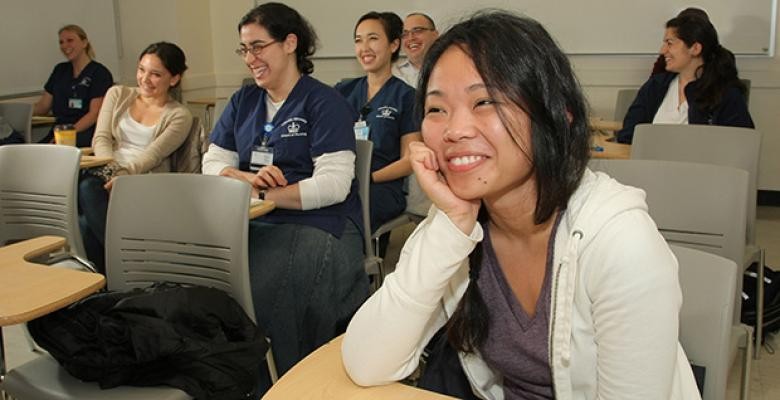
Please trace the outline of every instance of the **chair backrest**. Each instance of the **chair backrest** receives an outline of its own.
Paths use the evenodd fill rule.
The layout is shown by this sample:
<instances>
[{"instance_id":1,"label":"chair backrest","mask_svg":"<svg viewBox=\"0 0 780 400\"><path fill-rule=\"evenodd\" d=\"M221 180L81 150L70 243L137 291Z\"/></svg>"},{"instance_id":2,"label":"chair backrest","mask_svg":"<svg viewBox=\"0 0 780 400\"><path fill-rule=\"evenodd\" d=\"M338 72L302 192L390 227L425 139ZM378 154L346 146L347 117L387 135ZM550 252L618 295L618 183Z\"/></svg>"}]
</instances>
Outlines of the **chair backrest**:
<instances>
[{"instance_id":1,"label":"chair backrest","mask_svg":"<svg viewBox=\"0 0 780 400\"><path fill-rule=\"evenodd\" d=\"M32 126L31 124L33 113L33 105L29 103L0 103L0 115L17 131L25 137L25 143L31 143Z\"/></svg>"},{"instance_id":2,"label":"chair backrest","mask_svg":"<svg viewBox=\"0 0 780 400\"><path fill-rule=\"evenodd\" d=\"M623 121L624 118L631 104L632 104L638 93L638 88L633 88L631 89L622 89L618 91L617 96L615 108L614 121Z\"/></svg>"},{"instance_id":3,"label":"chair backrest","mask_svg":"<svg viewBox=\"0 0 780 400\"><path fill-rule=\"evenodd\" d=\"M213 117L211 121L211 125L210 130L213 131L214 127L224 111L228 103L229 99L217 99L215 102L215 106L213 110Z\"/></svg>"},{"instance_id":4,"label":"chair backrest","mask_svg":"<svg viewBox=\"0 0 780 400\"><path fill-rule=\"evenodd\" d=\"M748 198L746 206L747 227L746 236L747 244L755 244L756 228L757 181L761 139L761 133L754 129L704 125L657 125L644 124L636 126L631 152L631 159L683 161L733 167L745 170L749 173ZM701 198L702 203L709 200L705 198Z\"/></svg>"},{"instance_id":5,"label":"chair backrest","mask_svg":"<svg viewBox=\"0 0 780 400\"><path fill-rule=\"evenodd\" d=\"M207 139L205 131L198 117L193 117L191 128L189 133L184 142L172 155L171 162L171 169L174 172L189 173L200 173L202 157L204 150L203 141Z\"/></svg>"},{"instance_id":6,"label":"chair backrest","mask_svg":"<svg viewBox=\"0 0 780 400\"><path fill-rule=\"evenodd\" d=\"M0 213L0 245L13 241L27 239L43 235L55 235L65 237L71 253L81 257L86 257L79 229L77 209L77 185L81 152L75 147L55 145L28 144L0 146Z\"/></svg>"},{"instance_id":7,"label":"chair backrest","mask_svg":"<svg viewBox=\"0 0 780 400\"><path fill-rule=\"evenodd\" d=\"M679 280L683 297L683 301L679 316L679 340L688 358L693 364L705 367L703 400L725 400L729 368L732 327L732 317L735 308L734 295L737 291L737 264L723 257L683 247L671 246L679 264Z\"/></svg>"},{"instance_id":8,"label":"chair backrest","mask_svg":"<svg viewBox=\"0 0 780 400\"><path fill-rule=\"evenodd\" d=\"M419 184L414 173L413 173L407 177L408 187L408 193L406 197L407 205L405 212L415 216L425 218L432 203Z\"/></svg>"},{"instance_id":9,"label":"chair backrest","mask_svg":"<svg viewBox=\"0 0 780 400\"><path fill-rule=\"evenodd\" d=\"M645 191L649 214L668 243L696 249L724 257L741 265L745 249L745 204L747 196L748 174L744 170L707 164L652 160L601 160L591 160L589 165L592 169L605 172L623 184L638 187ZM738 307L733 323L739 323L741 313ZM741 293L741 278L737 285ZM735 293L735 303L739 301Z\"/></svg>"},{"instance_id":10,"label":"chair backrest","mask_svg":"<svg viewBox=\"0 0 780 400\"><path fill-rule=\"evenodd\" d=\"M248 260L248 215L251 187L245 182L224 177L189 174L144 174L117 177L109 202L106 233L107 287L111 290L126 290L162 281L201 285L221 289L233 296L253 320L255 316L249 283Z\"/></svg>"},{"instance_id":11,"label":"chair backrest","mask_svg":"<svg viewBox=\"0 0 780 400\"><path fill-rule=\"evenodd\" d=\"M365 253L368 256L373 256L373 247L371 244L370 205L370 188L371 160L373 148L373 142L366 140L356 139L356 146L355 175L358 181L363 220L363 224Z\"/></svg>"},{"instance_id":12,"label":"chair backrest","mask_svg":"<svg viewBox=\"0 0 780 400\"><path fill-rule=\"evenodd\" d=\"M593 159L589 165L592 169L604 172L624 184L645 190L649 213L668 242L717 254L740 263L744 255L744 224L739 222L744 220L746 192L741 190L747 186L748 176L746 172L735 168L704 164L654 160L619 160Z\"/></svg>"}]
</instances>

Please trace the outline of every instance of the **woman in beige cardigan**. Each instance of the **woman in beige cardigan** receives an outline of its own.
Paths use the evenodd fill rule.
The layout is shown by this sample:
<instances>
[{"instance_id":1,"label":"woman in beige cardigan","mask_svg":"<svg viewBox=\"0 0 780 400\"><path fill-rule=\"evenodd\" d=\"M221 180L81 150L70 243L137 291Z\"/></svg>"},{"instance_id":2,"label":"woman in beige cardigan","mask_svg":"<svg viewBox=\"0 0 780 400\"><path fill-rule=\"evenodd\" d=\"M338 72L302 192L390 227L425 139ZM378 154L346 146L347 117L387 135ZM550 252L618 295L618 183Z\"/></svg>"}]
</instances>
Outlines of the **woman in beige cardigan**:
<instances>
[{"instance_id":1,"label":"woman in beige cardigan","mask_svg":"<svg viewBox=\"0 0 780 400\"><path fill-rule=\"evenodd\" d=\"M188 109L170 96L171 90L180 84L182 75L186 68L184 52L173 43L159 42L149 46L141 53L136 74L138 87L113 86L106 94L97 122L93 145L96 156L111 156L115 161L104 167L85 171L79 184L80 224L87 255L100 271L104 270L104 245L106 217L109 194L116 176L121 175L171 171L171 156L185 141L190 131L193 119Z\"/></svg>"}]
</instances>

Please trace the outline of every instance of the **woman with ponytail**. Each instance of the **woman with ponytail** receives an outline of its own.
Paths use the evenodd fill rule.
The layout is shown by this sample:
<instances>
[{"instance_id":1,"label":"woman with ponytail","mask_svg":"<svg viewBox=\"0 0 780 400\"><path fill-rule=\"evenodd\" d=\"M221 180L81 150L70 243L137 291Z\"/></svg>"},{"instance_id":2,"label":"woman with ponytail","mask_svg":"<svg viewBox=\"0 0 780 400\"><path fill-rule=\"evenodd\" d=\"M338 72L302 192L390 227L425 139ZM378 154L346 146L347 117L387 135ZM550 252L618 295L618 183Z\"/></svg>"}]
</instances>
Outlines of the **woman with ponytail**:
<instances>
[{"instance_id":1,"label":"woman with ponytail","mask_svg":"<svg viewBox=\"0 0 780 400\"><path fill-rule=\"evenodd\" d=\"M738 76L734 55L719 43L716 30L707 19L691 15L684 15L668 20L660 53L664 57L666 72L653 75L641 88L624 119L623 129L617 132L617 142L632 143L635 125L643 123L664 124L700 124L732 126L754 128L744 95L745 89Z\"/></svg>"},{"instance_id":2,"label":"woman with ponytail","mask_svg":"<svg viewBox=\"0 0 780 400\"><path fill-rule=\"evenodd\" d=\"M421 353L434 334L443 327L475 396L485 399L699 399L693 375L677 339L681 298L675 258L648 215L643 191L622 185L605 175L588 170L589 138L585 100L566 56L538 22L501 11L488 11L455 25L432 45L423 64L417 98L423 141L410 144L412 167L434 206L405 244L396 269L351 320L342 346L344 366L358 385L379 385L403 379L416 370Z\"/></svg>"}]
</instances>

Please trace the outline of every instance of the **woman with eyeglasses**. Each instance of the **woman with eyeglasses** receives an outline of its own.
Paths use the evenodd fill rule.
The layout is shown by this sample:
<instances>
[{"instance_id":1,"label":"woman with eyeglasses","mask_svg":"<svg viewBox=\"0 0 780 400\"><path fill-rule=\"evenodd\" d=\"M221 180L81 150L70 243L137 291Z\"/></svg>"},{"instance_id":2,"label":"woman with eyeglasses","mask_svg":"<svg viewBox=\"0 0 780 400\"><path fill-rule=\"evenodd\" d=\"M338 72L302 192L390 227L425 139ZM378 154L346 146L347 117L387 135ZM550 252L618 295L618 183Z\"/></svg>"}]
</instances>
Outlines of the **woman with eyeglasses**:
<instances>
[{"instance_id":1,"label":"woman with eyeglasses","mask_svg":"<svg viewBox=\"0 0 780 400\"><path fill-rule=\"evenodd\" d=\"M359 18L353 33L356 57L367 76L336 84L336 88L347 100L358 115L354 125L355 135L373 141L371 169L370 202L371 231L402 213L407 208L402 181L413 171L407 157L409 142L420 141L419 124L413 116L414 98L414 89L392 74L392 63L398 59L403 26L400 17L391 12L370 12Z\"/></svg>"},{"instance_id":2,"label":"woman with eyeglasses","mask_svg":"<svg viewBox=\"0 0 780 400\"><path fill-rule=\"evenodd\" d=\"M270 336L279 373L283 373L306 355L341 332L351 316L368 294L368 280L363 267L362 221L356 181L354 177L355 139L351 129L356 114L335 90L309 76L313 69L311 58L315 51L316 35L309 23L295 10L281 3L265 3L254 8L241 19L238 25L240 44L237 53L251 73L256 85L244 86L232 96L211 134L211 144L203 159L203 172L242 180L252 185L254 197L275 202L276 210L250 222L249 233L250 249L249 258L251 283L257 323Z\"/></svg>"},{"instance_id":3,"label":"woman with eyeglasses","mask_svg":"<svg viewBox=\"0 0 780 400\"><path fill-rule=\"evenodd\" d=\"M47 115L50 111L56 119L56 124L73 124L77 132L77 147L87 147L91 146L97 118L106 92L113 84L113 78L111 72L102 64L94 60L95 53L85 31L79 25L66 25L59 30L59 48L68 61L56 65L44 87L45 91L34 106L34 115ZM51 131L43 141L47 142L51 140L52 135Z\"/></svg>"},{"instance_id":4,"label":"woman with eyeglasses","mask_svg":"<svg viewBox=\"0 0 780 400\"><path fill-rule=\"evenodd\" d=\"M158 42L150 45L141 52L136 71L137 88L120 85L112 86L107 92L97 120L93 145L95 155L99 157L112 157L114 161L106 166L85 170L79 182L79 202L82 215L80 228L88 257L100 271L104 271L104 246L107 210L110 191L117 176L150 173L173 172L172 156L186 140L192 127L193 118L186 106L171 98L171 90L180 85L183 74L187 68L185 54L177 45L167 42Z\"/></svg>"}]
</instances>

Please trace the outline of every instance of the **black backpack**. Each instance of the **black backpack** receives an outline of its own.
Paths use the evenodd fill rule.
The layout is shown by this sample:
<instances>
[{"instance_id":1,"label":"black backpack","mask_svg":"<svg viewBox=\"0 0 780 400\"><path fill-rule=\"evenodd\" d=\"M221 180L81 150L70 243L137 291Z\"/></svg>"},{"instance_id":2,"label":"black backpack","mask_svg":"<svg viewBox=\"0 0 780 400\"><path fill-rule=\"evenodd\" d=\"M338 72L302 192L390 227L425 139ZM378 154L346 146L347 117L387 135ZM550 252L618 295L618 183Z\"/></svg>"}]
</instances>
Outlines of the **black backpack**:
<instances>
[{"instance_id":1,"label":"black backpack","mask_svg":"<svg viewBox=\"0 0 780 400\"><path fill-rule=\"evenodd\" d=\"M764 266L764 303L762 341L764 344L767 335L780 330L780 274L772 269ZM757 263L753 263L745 272L743 277L741 322L751 326L756 327L756 290L758 282Z\"/></svg>"}]
</instances>

